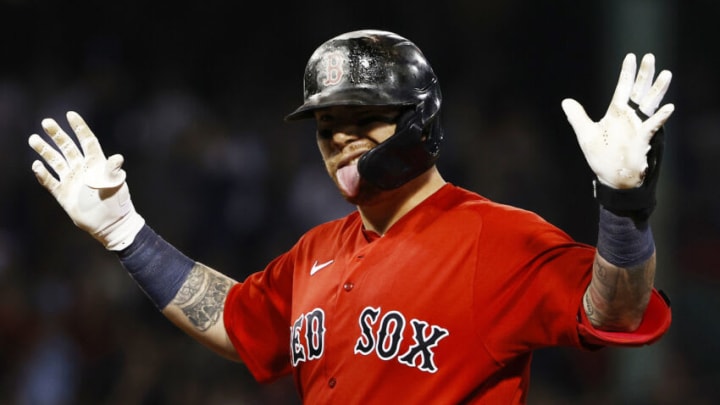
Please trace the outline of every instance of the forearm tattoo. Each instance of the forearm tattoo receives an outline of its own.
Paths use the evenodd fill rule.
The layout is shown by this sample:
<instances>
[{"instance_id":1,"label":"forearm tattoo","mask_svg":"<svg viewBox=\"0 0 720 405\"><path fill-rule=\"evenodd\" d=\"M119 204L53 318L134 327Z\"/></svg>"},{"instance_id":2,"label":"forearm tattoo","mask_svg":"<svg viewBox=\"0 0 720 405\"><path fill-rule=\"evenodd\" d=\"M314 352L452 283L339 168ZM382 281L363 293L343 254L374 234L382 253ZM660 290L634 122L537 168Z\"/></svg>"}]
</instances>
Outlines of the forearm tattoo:
<instances>
[{"instance_id":1,"label":"forearm tattoo","mask_svg":"<svg viewBox=\"0 0 720 405\"><path fill-rule=\"evenodd\" d=\"M232 283L229 279L219 276L200 264L196 264L191 271L186 281L176 295L171 304L178 306L196 328L201 331L205 331L217 323L221 318L224 302Z\"/></svg>"},{"instance_id":2,"label":"forearm tattoo","mask_svg":"<svg viewBox=\"0 0 720 405\"><path fill-rule=\"evenodd\" d=\"M585 307L585 311L589 321L594 324L597 322L597 318L590 294L590 290L588 289L585 293L583 299L584 305Z\"/></svg>"},{"instance_id":3,"label":"forearm tattoo","mask_svg":"<svg viewBox=\"0 0 720 405\"><path fill-rule=\"evenodd\" d=\"M596 257L595 262L593 283L595 286L597 291L605 301L609 302L615 299L618 291L619 271L611 271Z\"/></svg>"},{"instance_id":4,"label":"forearm tattoo","mask_svg":"<svg viewBox=\"0 0 720 405\"><path fill-rule=\"evenodd\" d=\"M612 329L627 323L631 319L641 319L651 291L654 275L654 257L647 261L631 268L621 268L606 264L596 257L593 270L593 277L590 285L583 298L583 303L588 320L594 325L604 325Z\"/></svg>"}]
</instances>

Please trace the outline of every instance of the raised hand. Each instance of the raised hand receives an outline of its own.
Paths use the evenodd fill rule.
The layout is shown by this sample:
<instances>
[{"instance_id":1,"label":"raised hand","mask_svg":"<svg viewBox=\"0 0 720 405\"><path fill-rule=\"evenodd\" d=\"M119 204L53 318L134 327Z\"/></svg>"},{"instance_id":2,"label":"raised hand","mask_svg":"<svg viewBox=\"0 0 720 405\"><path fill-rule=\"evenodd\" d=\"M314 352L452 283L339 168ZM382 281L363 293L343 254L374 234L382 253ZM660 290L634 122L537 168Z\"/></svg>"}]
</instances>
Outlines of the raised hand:
<instances>
[{"instance_id":1,"label":"raised hand","mask_svg":"<svg viewBox=\"0 0 720 405\"><path fill-rule=\"evenodd\" d=\"M638 187L642 185L647 173L648 165L647 155L650 150L650 142L657 131L663 126L674 110L674 104L666 104L657 110L669 86L672 75L668 70L662 71L653 84L655 65L654 57L651 53L644 56L636 77L636 56L631 53L625 57L616 89L606 114L600 121L596 122L589 118L583 107L573 99L562 100L562 107L576 135L577 139L587 161L600 183L616 189L625 189Z\"/></svg>"},{"instance_id":2,"label":"raised hand","mask_svg":"<svg viewBox=\"0 0 720 405\"><path fill-rule=\"evenodd\" d=\"M134 210L126 180L126 174L122 167L123 157L116 154L107 159L97 139L80 115L71 111L67 113L67 119L79 142L79 147L54 119L47 118L42 121L42 127L57 148L54 147L37 134L31 135L28 140L29 146L39 154L46 164L36 159L31 166L40 184L51 193L73 221L75 225L89 233L109 250L121 250L129 245L144 224L144 219ZM46 165L54 171L55 175L51 174Z\"/></svg>"}]
</instances>

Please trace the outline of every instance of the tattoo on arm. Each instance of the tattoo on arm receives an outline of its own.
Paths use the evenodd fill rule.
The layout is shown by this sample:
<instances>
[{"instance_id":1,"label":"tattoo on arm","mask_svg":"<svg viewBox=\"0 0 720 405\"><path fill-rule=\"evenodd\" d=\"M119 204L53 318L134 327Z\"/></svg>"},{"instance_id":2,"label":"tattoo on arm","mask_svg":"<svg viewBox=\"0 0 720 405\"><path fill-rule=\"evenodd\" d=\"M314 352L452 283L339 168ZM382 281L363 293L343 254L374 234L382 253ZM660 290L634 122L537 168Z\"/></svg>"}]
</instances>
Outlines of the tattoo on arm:
<instances>
[{"instance_id":1,"label":"tattoo on arm","mask_svg":"<svg viewBox=\"0 0 720 405\"><path fill-rule=\"evenodd\" d=\"M583 299L585 307L585 312L588 319L593 325L598 321L592 301L589 289L585 293Z\"/></svg>"},{"instance_id":2,"label":"tattoo on arm","mask_svg":"<svg viewBox=\"0 0 720 405\"><path fill-rule=\"evenodd\" d=\"M592 280L583 298L584 309L589 321L595 326L600 326L608 330L629 330L628 325L635 327L641 320L652 290L655 266L655 256L649 260L631 268L621 268L609 264L597 257L594 263Z\"/></svg>"},{"instance_id":3,"label":"tattoo on arm","mask_svg":"<svg viewBox=\"0 0 720 405\"><path fill-rule=\"evenodd\" d=\"M611 302L617 295L619 276L618 271L610 272L596 256L595 260L594 275L593 282L597 281L596 288L605 301Z\"/></svg>"},{"instance_id":4,"label":"tattoo on arm","mask_svg":"<svg viewBox=\"0 0 720 405\"><path fill-rule=\"evenodd\" d=\"M205 331L217 323L221 318L225 299L232 284L232 281L216 274L203 267L202 265L196 264L191 271L187 279L171 303L178 306L196 328L201 331Z\"/></svg>"}]
</instances>

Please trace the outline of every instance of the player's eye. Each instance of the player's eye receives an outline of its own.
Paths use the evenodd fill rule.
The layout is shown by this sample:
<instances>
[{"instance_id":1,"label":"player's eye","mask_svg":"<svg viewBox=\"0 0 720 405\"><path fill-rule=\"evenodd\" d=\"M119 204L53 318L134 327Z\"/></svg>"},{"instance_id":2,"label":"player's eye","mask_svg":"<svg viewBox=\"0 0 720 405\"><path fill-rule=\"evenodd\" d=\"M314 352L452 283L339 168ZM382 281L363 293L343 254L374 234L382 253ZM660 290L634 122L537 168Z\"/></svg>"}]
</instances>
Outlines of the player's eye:
<instances>
[{"instance_id":1,"label":"player's eye","mask_svg":"<svg viewBox=\"0 0 720 405\"><path fill-rule=\"evenodd\" d=\"M357 121L357 125L362 127L367 126L373 124L391 124L395 123L396 119L395 115L390 116L386 115L373 115L371 116L364 117Z\"/></svg>"},{"instance_id":2,"label":"player's eye","mask_svg":"<svg viewBox=\"0 0 720 405\"><path fill-rule=\"evenodd\" d=\"M325 129L319 128L317 131L317 135L319 139L327 140L331 139L333 136L333 132L329 129Z\"/></svg>"}]
</instances>

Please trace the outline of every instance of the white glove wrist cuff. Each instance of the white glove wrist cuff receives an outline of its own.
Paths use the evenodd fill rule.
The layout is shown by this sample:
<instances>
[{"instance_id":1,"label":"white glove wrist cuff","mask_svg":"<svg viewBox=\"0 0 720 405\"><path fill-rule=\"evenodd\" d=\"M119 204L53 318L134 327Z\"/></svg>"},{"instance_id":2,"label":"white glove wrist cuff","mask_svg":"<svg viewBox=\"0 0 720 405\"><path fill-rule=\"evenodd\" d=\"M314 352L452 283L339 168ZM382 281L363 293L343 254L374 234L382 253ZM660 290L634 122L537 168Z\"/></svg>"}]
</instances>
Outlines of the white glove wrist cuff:
<instances>
[{"instance_id":1,"label":"white glove wrist cuff","mask_svg":"<svg viewBox=\"0 0 720 405\"><path fill-rule=\"evenodd\" d=\"M114 251L119 251L127 247L132 243L139 232L145 224L145 219L133 209L129 214L121 218L120 220L101 231L93 236L100 241L104 245L107 250Z\"/></svg>"}]
</instances>

